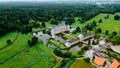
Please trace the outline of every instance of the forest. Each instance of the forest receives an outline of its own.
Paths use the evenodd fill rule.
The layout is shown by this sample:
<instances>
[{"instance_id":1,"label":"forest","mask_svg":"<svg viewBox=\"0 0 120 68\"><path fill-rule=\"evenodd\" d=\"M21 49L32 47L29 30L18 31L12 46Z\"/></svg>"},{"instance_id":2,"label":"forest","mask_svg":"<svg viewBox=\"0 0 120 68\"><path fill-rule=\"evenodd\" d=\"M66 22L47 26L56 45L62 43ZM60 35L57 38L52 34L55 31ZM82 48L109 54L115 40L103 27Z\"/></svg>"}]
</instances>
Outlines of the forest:
<instances>
[{"instance_id":1,"label":"forest","mask_svg":"<svg viewBox=\"0 0 120 68\"><path fill-rule=\"evenodd\" d=\"M47 4L41 3L37 3L37 4L18 5L14 6L16 5L6 4L0 5L0 36L1 36L9 32L14 31L18 31L24 33L32 32L31 31L33 26L34 27L39 27L39 25L35 22L39 21L43 23L42 27L43 25L44 27L44 23L50 21L50 23L56 25L60 23L61 21L65 21L65 23L70 25L74 23L74 17L80 17L81 19L80 18L81 23L83 23L88 20L92 18L100 13L109 13L114 14L115 12L119 12L120 10L119 5L120 7L120 5L116 4L108 5L99 6L95 4L63 4L65 3L61 4L56 4L58 3L50 4L52 3ZM29 24L31 19L34 20L33 24ZM10 7L5 7L8 6Z\"/></svg>"}]
</instances>

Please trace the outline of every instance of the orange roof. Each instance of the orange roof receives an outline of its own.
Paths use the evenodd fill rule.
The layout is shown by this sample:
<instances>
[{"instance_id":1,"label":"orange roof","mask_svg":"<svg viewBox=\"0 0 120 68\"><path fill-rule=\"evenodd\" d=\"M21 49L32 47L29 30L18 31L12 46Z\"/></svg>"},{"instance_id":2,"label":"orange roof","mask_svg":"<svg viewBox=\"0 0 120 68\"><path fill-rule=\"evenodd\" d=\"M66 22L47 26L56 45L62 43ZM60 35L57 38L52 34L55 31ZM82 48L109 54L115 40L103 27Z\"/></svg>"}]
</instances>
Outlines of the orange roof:
<instances>
[{"instance_id":1,"label":"orange roof","mask_svg":"<svg viewBox=\"0 0 120 68\"><path fill-rule=\"evenodd\" d=\"M113 63L108 67L111 68L118 68L119 64L120 65L118 61L115 59L114 58Z\"/></svg>"},{"instance_id":2,"label":"orange roof","mask_svg":"<svg viewBox=\"0 0 120 68\"><path fill-rule=\"evenodd\" d=\"M99 57L94 57L96 58L92 61L99 66L103 66L105 62L105 60L104 59Z\"/></svg>"}]
</instances>

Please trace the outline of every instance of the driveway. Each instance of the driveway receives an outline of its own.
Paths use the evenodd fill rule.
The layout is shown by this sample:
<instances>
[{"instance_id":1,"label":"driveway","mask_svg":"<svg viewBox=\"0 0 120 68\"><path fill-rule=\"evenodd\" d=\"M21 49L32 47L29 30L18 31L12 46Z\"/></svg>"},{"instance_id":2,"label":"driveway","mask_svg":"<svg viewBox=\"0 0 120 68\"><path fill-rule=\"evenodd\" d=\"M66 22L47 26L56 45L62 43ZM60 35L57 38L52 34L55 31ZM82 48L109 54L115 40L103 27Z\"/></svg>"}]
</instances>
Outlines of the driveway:
<instances>
[{"instance_id":1,"label":"driveway","mask_svg":"<svg viewBox=\"0 0 120 68\"><path fill-rule=\"evenodd\" d=\"M33 36L35 36L42 40L43 42L43 44L47 44L47 41L50 37L51 39L51 36L47 34L43 34L43 32L38 32L37 34L33 33Z\"/></svg>"}]
</instances>

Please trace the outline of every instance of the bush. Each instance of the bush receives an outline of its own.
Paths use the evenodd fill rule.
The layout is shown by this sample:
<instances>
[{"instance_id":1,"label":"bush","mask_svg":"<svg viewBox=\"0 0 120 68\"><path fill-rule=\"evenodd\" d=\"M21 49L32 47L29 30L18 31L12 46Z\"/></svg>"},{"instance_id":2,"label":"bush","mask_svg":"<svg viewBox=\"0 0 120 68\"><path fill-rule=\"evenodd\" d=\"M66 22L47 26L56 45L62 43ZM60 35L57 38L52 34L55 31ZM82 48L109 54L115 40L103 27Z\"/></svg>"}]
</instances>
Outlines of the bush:
<instances>
[{"instance_id":1,"label":"bush","mask_svg":"<svg viewBox=\"0 0 120 68\"><path fill-rule=\"evenodd\" d=\"M115 45L120 45L120 36L116 36L110 41Z\"/></svg>"},{"instance_id":2,"label":"bush","mask_svg":"<svg viewBox=\"0 0 120 68\"><path fill-rule=\"evenodd\" d=\"M114 18L115 20L119 20L120 18L120 16L119 15L115 15Z\"/></svg>"},{"instance_id":3,"label":"bush","mask_svg":"<svg viewBox=\"0 0 120 68\"><path fill-rule=\"evenodd\" d=\"M85 60L88 64L90 62L90 58L84 58L84 62Z\"/></svg>"},{"instance_id":4,"label":"bush","mask_svg":"<svg viewBox=\"0 0 120 68\"><path fill-rule=\"evenodd\" d=\"M82 49L87 50L89 49L89 46L83 46L85 47Z\"/></svg>"},{"instance_id":5,"label":"bush","mask_svg":"<svg viewBox=\"0 0 120 68\"><path fill-rule=\"evenodd\" d=\"M105 38L106 43L107 42L110 42L111 41L109 37Z\"/></svg>"},{"instance_id":6,"label":"bush","mask_svg":"<svg viewBox=\"0 0 120 68\"><path fill-rule=\"evenodd\" d=\"M30 40L28 40L28 45L31 46L36 45L38 42L38 38L36 37L34 37Z\"/></svg>"},{"instance_id":7,"label":"bush","mask_svg":"<svg viewBox=\"0 0 120 68\"><path fill-rule=\"evenodd\" d=\"M113 31L111 37L113 37L117 35L117 32Z\"/></svg>"},{"instance_id":8,"label":"bush","mask_svg":"<svg viewBox=\"0 0 120 68\"><path fill-rule=\"evenodd\" d=\"M72 53L70 52L63 53L59 50L58 49L54 49L54 51L53 52L58 56L65 58L71 58L72 57Z\"/></svg>"},{"instance_id":9,"label":"bush","mask_svg":"<svg viewBox=\"0 0 120 68\"><path fill-rule=\"evenodd\" d=\"M7 44L10 45L12 43L11 40L7 40Z\"/></svg>"}]
</instances>

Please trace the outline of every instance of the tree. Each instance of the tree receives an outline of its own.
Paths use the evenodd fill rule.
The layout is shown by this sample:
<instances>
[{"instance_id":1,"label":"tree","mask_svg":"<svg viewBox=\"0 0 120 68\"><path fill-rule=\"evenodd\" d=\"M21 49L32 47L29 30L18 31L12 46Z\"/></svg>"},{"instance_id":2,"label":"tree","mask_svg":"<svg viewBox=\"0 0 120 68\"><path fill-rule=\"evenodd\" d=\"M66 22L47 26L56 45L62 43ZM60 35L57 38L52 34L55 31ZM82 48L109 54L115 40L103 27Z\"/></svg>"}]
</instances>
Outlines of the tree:
<instances>
[{"instance_id":1,"label":"tree","mask_svg":"<svg viewBox=\"0 0 120 68\"><path fill-rule=\"evenodd\" d=\"M38 38L36 37L34 37L30 40L28 40L28 45L31 46L36 45L38 42Z\"/></svg>"},{"instance_id":2,"label":"tree","mask_svg":"<svg viewBox=\"0 0 120 68\"><path fill-rule=\"evenodd\" d=\"M33 45L36 45L38 42L38 38L34 36L31 41Z\"/></svg>"},{"instance_id":3,"label":"tree","mask_svg":"<svg viewBox=\"0 0 120 68\"><path fill-rule=\"evenodd\" d=\"M114 17L115 20L119 20L120 16L116 15Z\"/></svg>"},{"instance_id":4,"label":"tree","mask_svg":"<svg viewBox=\"0 0 120 68\"><path fill-rule=\"evenodd\" d=\"M11 40L7 40L7 44L10 45L12 43Z\"/></svg>"},{"instance_id":5,"label":"tree","mask_svg":"<svg viewBox=\"0 0 120 68\"><path fill-rule=\"evenodd\" d=\"M73 55L72 54L71 52L65 52L67 53L63 53L62 56L65 58L69 58Z\"/></svg>"},{"instance_id":6,"label":"tree","mask_svg":"<svg viewBox=\"0 0 120 68\"><path fill-rule=\"evenodd\" d=\"M96 45L95 40L93 40L92 43L94 45Z\"/></svg>"},{"instance_id":7,"label":"tree","mask_svg":"<svg viewBox=\"0 0 120 68\"><path fill-rule=\"evenodd\" d=\"M75 29L72 33L72 34L76 34L77 32Z\"/></svg>"},{"instance_id":8,"label":"tree","mask_svg":"<svg viewBox=\"0 0 120 68\"><path fill-rule=\"evenodd\" d=\"M98 28L98 30L97 28L95 32L97 33L101 33L102 32L101 28Z\"/></svg>"},{"instance_id":9,"label":"tree","mask_svg":"<svg viewBox=\"0 0 120 68\"><path fill-rule=\"evenodd\" d=\"M51 35L51 31L50 28L47 32L48 35ZM44 34L44 31L43 32Z\"/></svg>"},{"instance_id":10,"label":"tree","mask_svg":"<svg viewBox=\"0 0 120 68\"><path fill-rule=\"evenodd\" d=\"M112 40L108 37L106 38L105 39L106 42L110 42Z\"/></svg>"},{"instance_id":11,"label":"tree","mask_svg":"<svg viewBox=\"0 0 120 68\"><path fill-rule=\"evenodd\" d=\"M111 42L115 45L120 45L120 36L115 36L112 40Z\"/></svg>"},{"instance_id":12,"label":"tree","mask_svg":"<svg viewBox=\"0 0 120 68\"><path fill-rule=\"evenodd\" d=\"M45 22L42 22L42 27L46 27Z\"/></svg>"},{"instance_id":13,"label":"tree","mask_svg":"<svg viewBox=\"0 0 120 68\"><path fill-rule=\"evenodd\" d=\"M84 50L88 50L89 48L89 46L84 46L83 48Z\"/></svg>"},{"instance_id":14,"label":"tree","mask_svg":"<svg viewBox=\"0 0 120 68\"><path fill-rule=\"evenodd\" d=\"M56 49L55 48L53 52L58 56L61 56L62 52L60 50Z\"/></svg>"},{"instance_id":15,"label":"tree","mask_svg":"<svg viewBox=\"0 0 120 68\"><path fill-rule=\"evenodd\" d=\"M76 30L77 32L81 32L81 31L80 27L77 27Z\"/></svg>"},{"instance_id":16,"label":"tree","mask_svg":"<svg viewBox=\"0 0 120 68\"><path fill-rule=\"evenodd\" d=\"M109 15L105 16L108 18L109 18Z\"/></svg>"},{"instance_id":17,"label":"tree","mask_svg":"<svg viewBox=\"0 0 120 68\"><path fill-rule=\"evenodd\" d=\"M32 27L30 26L26 26L28 25L24 26L23 25L21 32L24 33L28 33L32 31Z\"/></svg>"},{"instance_id":18,"label":"tree","mask_svg":"<svg viewBox=\"0 0 120 68\"><path fill-rule=\"evenodd\" d=\"M29 46L33 46L33 45L30 40L28 40L28 44Z\"/></svg>"},{"instance_id":19,"label":"tree","mask_svg":"<svg viewBox=\"0 0 120 68\"><path fill-rule=\"evenodd\" d=\"M99 23L102 23L102 19L101 20L100 18Z\"/></svg>"},{"instance_id":20,"label":"tree","mask_svg":"<svg viewBox=\"0 0 120 68\"><path fill-rule=\"evenodd\" d=\"M97 25L95 19L92 24L93 24L93 28L94 27Z\"/></svg>"},{"instance_id":21,"label":"tree","mask_svg":"<svg viewBox=\"0 0 120 68\"><path fill-rule=\"evenodd\" d=\"M107 36L109 32L107 29L105 33Z\"/></svg>"},{"instance_id":22,"label":"tree","mask_svg":"<svg viewBox=\"0 0 120 68\"><path fill-rule=\"evenodd\" d=\"M118 33L114 31L113 33L112 31L112 37L116 36L117 34Z\"/></svg>"},{"instance_id":23,"label":"tree","mask_svg":"<svg viewBox=\"0 0 120 68\"><path fill-rule=\"evenodd\" d=\"M88 57L89 58L84 58L84 62L85 60L88 64L90 62L90 58Z\"/></svg>"},{"instance_id":24,"label":"tree","mask_svg":"<svg viewBox=\"0 0 120 68\"><path fill-rule=\"evenodd\" d=\"M91 40L88 40L88 45L92 44L91 43Z\"/></svg>"}]
</instances>

